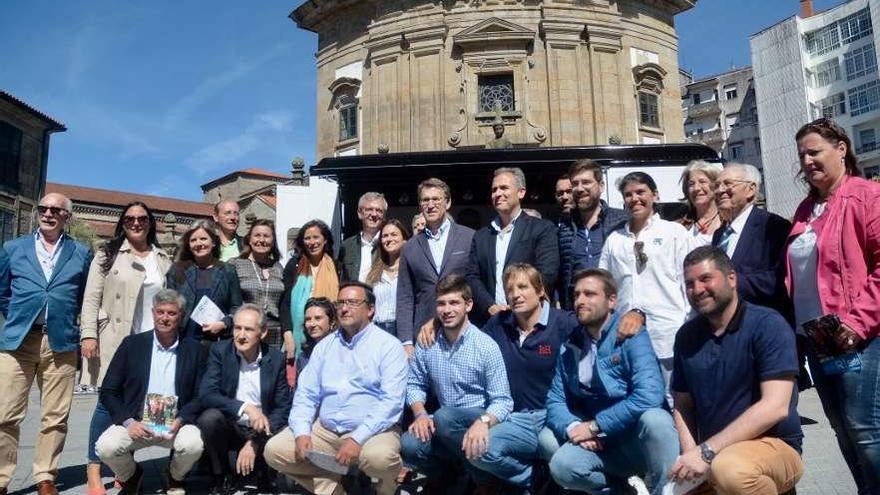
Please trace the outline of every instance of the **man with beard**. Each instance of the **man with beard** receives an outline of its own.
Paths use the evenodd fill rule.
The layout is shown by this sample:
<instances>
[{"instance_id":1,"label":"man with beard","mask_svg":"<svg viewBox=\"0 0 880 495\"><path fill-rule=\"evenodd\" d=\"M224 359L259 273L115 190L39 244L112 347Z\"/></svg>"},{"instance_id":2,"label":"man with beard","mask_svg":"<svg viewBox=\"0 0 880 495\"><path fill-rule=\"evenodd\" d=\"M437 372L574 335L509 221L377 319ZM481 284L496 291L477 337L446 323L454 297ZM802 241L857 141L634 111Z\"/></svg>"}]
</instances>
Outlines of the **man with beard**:
<instances>
[{"instance_id":1,"label":"man with beard","mask_svg":"<svg viewBox=\"0 0 880 495\"><path fill-rule=\"evenodd\" d=\"M678 441L671 416L663 408L665 389L660 369L647 332L642 331L620 344L616 344L620 316L613 311L617 302L617 288L611 275L606 270L589 269L578 272L573 278L575 311L581 327L562 348L546 404L548 426L564 444L553 456L550 463L550 470L555 482L566 489L596 494L618 493L622 487L611 487L632 476L642 476L654 495L661 494L668 473L678 453Z\"/></svg>"},{"instance_id":2,"label":"man with beard","mask_svg":"<svg viewBox=\"0 0 880 495\"><path fill-rule=\"evenodd\" d=\"M797 411L797 391L795 384L798 368L794 335L784 318L774 310L743 301L737 292L738 275L729 257L719 247L705 246L694 250L685 258L684 269L688 300L699 316L684 324L677 334L674 349L674 368L671 386L674 399L674 415L682 451L669 475L676 480L708 479L707 493L732 494L775 494L790 491L803 473L803 464L799 454L803 437Z\"/></svg>"}]
</instances>

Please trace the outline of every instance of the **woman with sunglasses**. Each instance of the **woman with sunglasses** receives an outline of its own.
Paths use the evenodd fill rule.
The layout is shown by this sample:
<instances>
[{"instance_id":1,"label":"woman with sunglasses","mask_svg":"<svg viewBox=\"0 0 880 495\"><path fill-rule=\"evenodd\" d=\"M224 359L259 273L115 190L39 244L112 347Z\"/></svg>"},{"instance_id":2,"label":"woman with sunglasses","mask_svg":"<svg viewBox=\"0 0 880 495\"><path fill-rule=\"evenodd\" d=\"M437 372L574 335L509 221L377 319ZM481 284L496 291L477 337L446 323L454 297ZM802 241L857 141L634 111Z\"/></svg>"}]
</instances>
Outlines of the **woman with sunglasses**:
<instances>
[{"instance_id":1,"label":"woman with sunglasses","mask_svg":"<svg viewBox=\"0 0 880 495\"><path fill-rule=\"evenodd\" d=\"M673 346L676 333L686 320L691 308L686 298L683 274L683 260L693 247L693 238L682 225L662 219L655 209L659 196L656 184L651 176L642 172L631 172L619 180L618 187L630 218L623 227L611 233L607 238L600 257L599 267L610 271L618 286L618 297L616 310L622 313L631 310L642 313L668 389L672 370ZM671 397L667 392L667 397L671 402Z\"/></svg>"},{"instance_id":2,"label":"woman with sunglasses","mask_svg":"<svg viewBox=\"0 0 880 495\"><path fill-rule=\"evenodd\" d=\"M117 223L114 237L99 248L92 262L84 294L81 315L81 347L83 359L81 383L84 387L95 388L103 379L113 355L124 337L153 329L152 306L153 296L164 287L165 275L172 263L170 258L158 245L154 216L147 205L137 200L125 205ZM99 495L105 492L100 474L101 463L95 451L95 441L112 424L109 414L99 401L92 416L90 427L87 473L89 495Z\"/></svg>"},{"instance_id":3,"label":"woman with sunglasses","mask_svg":"<svg viewBox=\"0 0 880 495\"><path fill-rule=\"evenodd\" d=\"M810 190L796 211L787 246L787 285L793 304L798 333L824 333L829 337L824 350L811 338L807 354L812 377L822 404L860 494L880 493L880 345L880 234L880 184L863 178L849 137L841 126L828 119L821 118L803 126L795 136L800 164L800 175Z\"/></svg>"},{"instance_id":4,"label":"woman with sunglasses","mask_svg":"<svg viewBox=\"0 0 880 495\"><path fill-rule=\"evenodd\" d=\"M166 275L166 286L175 290L185 298L187 304L180 317L181 336L200 341L207 346L212 342L231 338L232 330L232 316L243 302L239 279L235 268L231 265L220 261L221 246L216 224L208 220L196 220L182 236L177 254L177 259ZM199 323L191 319L191 314L203 298L209 299L224 314L219 320Z\"/></svg>"}]
</instances>

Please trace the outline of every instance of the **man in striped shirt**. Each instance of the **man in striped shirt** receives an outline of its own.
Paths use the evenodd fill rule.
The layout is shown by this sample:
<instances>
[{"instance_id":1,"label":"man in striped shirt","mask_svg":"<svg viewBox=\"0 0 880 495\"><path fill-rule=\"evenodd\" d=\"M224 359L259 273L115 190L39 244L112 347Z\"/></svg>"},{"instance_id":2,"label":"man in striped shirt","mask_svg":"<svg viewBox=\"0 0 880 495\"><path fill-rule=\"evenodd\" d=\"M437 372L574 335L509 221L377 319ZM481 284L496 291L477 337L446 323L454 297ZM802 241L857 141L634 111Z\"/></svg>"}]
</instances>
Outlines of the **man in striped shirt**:
<instances>
[{"instance_id":1,"label":"man in striped shirt","mask_svg":"<svg viewBox=\"0 0 880 495\"><path fill-rule=\"evenodd\" d=\"M489 429L508 418L513 406L504 362L500 349L494 340L469 322L467 314L473 305L472 294L464 276L450 275L437 282L436 314L442 326L436 344L428 348L417 347L410 365L410 375L407 390L407 403L412 409L415 419L400 441L404 461L429 477L428 493L446 493L447 483L439 483L440 477L456 463L481 457L488 449ZM477 494L482 492L492 479L487 474L468 468L478 487ZM437 398L441 407L430 416L424 407L429 389Z\"/></svg>"}]
</instances>

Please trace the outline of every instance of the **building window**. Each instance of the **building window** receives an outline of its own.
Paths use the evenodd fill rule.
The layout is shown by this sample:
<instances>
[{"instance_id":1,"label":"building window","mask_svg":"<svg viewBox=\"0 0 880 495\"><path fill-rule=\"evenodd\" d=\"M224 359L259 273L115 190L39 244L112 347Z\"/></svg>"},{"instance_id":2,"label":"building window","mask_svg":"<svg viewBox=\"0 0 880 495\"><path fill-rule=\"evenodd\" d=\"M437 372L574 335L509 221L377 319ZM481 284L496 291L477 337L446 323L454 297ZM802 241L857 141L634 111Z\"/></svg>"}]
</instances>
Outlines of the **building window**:
<instances>
[{"instance_id":1,"label":"building window","mask_svg":"<svg viewBox=\"0 0 880 495\"><path fill-rule=\"evenodd\" d=\"M5 209L0 209L0 243L4 243L14 238L15 236L15 216L13 211Z\"/></svg>"},{"instance_id":2,"label":"building window","mask_svg":"<svg viewBox=\"0 0 880 495\"><path fill-rule=\"evenodd\" d=\"M811 55L816 56L825 54L841 46L838 28L836 23L830 25L806 34L806 44Z\"/></svg>"},{"instance_id":3,"label":"building window","mask_svg":"<svg viewBox=\"0 0 880 495\"><path fill-rule=\"evenodd\" d=\"M341 142L357 138L358 136L358 125L357 104L350 104L339 108L339 118L340 126L339 141Z\"/></svg>"},{"instance_id":4,"label":"building window","mask_svg":"<svg viewBox=\"0 0 880 495\"><path fill-rule=\"evenodd\" d=\"M695 105L699 105L701 102L701 97L700 93L694 93L693 96L693 104Z\"/></svg>"},{"instance_id":5,"label":"building window","mask_svg":"<svg viewBox=\"0 0 880 495\"><path fill-rule=\"evenodd\" d=\"M19 174L21 151L22 131L4 121L0 121L0 185L9 187L17 190L19 186Z\"/></svg>"},{"instance_id":6,"label":"building window","mask_svg":"<svg viewBox=\"0 0 880 495\"><path fill-rule=\"evenodd\" d=\"M819 88L831 84L831 83L840 79L840 71L838 61L836 58L818 65L814 68L812 82L814 87Z\"/></svg>"},{"instance_id":7,"label":"building window","mask_svg":"<svg viewBox=\"0 0 880 495\"><path fill-rule=\"evenodd\" d=\"M880 80L875 80L851 89L848 92L850 111L851 116L857 116L880 108Z\"/></svg>"},{"instance_id":8,"label":"building window","mask_svg":"<svg viewBox=\"0 0 880 495\"><path fill-rule=\"evenodd\" d=\"M478 111L482 113L494 112L498 109L503 112L511 112L516 111L513 78L512 74L505 74L501 75L487 75L478 77L479 94L479 107Z\"/></svg>"},{"instance_id":9,"label":"building window","mask_svg":"<svg viewBox=\"0 0 880 495\"><path fill-rule=\"evenodd\" d=\"M866 36L872 34L872 24L869 9L865 8L843 19L838 22L840 29L841 38L843 43L850 43Z\"/></svg>"},{"instance_id":10,"label":"building window","mask_svg":"<svg viewBox=\"0 0 880 495\"><path fill-rule=\"evenodd\" d=\"M845 54L844 59L847 80L849 81L877 71L877 61L873 42L869 44Z\"/></svg>"},{"instance_id":11,"label":"building window","mask_svg":"<svg viewBox=\"0 0 880 495\"><path fill-rule=\"evenodd\" d=\"M859 146L856 153L864 153L876 150L877 149L876 140L876 136L875 129L871 128L872 129L866 129L859 131Z\"/></svg>"},{"instance_id":12,"label":"building window","mask_svg":"<svg viewBox=\"0 0 880 495\"><path fill-rule=\"evenodd\" d=\"M818 106L821 116L829 119L841 115L846 114L846 106L845 95L842 93L837 93L820 101Z\"/></svg>"},{"instance_id":13,"label":"building window","mask_svg":"<svg viewBox=\"0 0 880 495\"><path fill-rule=\"evenodd\" d=\"M743 148L742 144L731 144L729 147L729 156L731 160L736 160L742 158L743 154Z\"/></svg>"},{"instance_id":14,"label":"building window","mask_svg":"<svg viewBox=\"0 0 880 495\"><path fill-rule=\"evenodd\" d=\"M737 98L737 90L736 85L728 85L724 87L725 96L727 100L732 100Z\"/></svg>"},{"instance_id":15,"label":"building window","mask_svg":"<svg viewBox=\"0 0 880 495\"><path fill-rule=\"evenodd\" d=\"M654 94L639 92L640 125L649 127L658 128L660 127L660 120L658 102L658 96Z\"/></svg>"}]
</instances>

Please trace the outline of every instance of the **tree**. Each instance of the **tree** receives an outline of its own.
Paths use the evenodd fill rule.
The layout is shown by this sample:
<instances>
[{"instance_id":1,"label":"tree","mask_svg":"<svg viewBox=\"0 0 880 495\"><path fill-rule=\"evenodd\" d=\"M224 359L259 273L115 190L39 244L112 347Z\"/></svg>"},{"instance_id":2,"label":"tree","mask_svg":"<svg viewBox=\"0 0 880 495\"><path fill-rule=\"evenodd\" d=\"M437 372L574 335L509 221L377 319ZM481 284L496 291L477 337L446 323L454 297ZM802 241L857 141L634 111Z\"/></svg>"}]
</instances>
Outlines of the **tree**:
<instances>
[{"instance_id":1,"label":"tree","mask_svg":"<svg viewBox=\"0 0 880 495\"><path fill-rule=\"evenodd\" d=\"M72 238L90 247L94 251L98 246L102 240L86 220L75 218L68 224L67 232Z\"/></svg>"}]
</instances>

